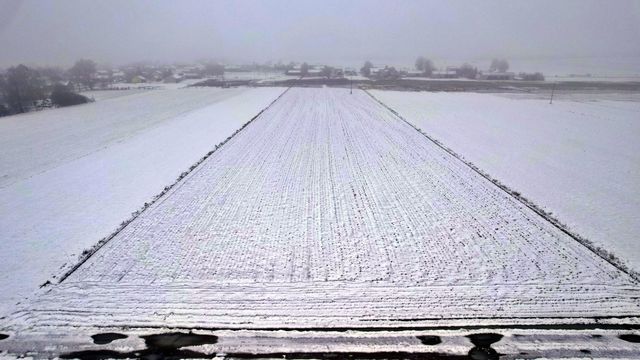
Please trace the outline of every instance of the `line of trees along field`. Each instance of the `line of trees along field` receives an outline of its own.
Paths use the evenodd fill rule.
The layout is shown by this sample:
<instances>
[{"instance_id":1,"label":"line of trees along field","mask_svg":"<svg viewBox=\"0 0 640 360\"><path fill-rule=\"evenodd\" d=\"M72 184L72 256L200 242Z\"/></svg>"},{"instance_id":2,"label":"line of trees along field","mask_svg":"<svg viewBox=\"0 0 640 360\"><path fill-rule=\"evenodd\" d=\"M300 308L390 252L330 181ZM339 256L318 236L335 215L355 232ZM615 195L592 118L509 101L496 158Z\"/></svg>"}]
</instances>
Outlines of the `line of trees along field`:
<instances>
[{"instance_id":1,"label":"line of trees along field","mask_svg":"<svg viewBox=\"0 0 640 360\"><path fill-rule=\"evenodd\" d=\"M31 68L23 64L8 68L4 73L0 73L0 116L22 113L45 107L60 107L81 104L91 100L75 92L76 84L88 89L93 89L95 76L97 69L95 62L83 59L76 62L73 67L65 71L55 67Z\"/></svg>"},{"instance_id":2,"label":"line of trees along field","mask_svg":"<svg viewBox=\"0 0 640 360\"><path fill-rule=\"evenodd\" d=\"M386 66L383 68L376 68L370 61L366 61L360 71L363 76L375 79L383 79L390 80L408 77L445 78L456 78L498 80L514 80L537 81L544 81L544 75L538 72L534 73L508 73L509 67L509 62L505 59L493 59L487 71L483 73L476 67L468 63L465 63L459 66L449 66L439 71L433 61L424 56L419 56L415 62L415 71L399 70L392 66Z\"/></svg>"}]
</instances>

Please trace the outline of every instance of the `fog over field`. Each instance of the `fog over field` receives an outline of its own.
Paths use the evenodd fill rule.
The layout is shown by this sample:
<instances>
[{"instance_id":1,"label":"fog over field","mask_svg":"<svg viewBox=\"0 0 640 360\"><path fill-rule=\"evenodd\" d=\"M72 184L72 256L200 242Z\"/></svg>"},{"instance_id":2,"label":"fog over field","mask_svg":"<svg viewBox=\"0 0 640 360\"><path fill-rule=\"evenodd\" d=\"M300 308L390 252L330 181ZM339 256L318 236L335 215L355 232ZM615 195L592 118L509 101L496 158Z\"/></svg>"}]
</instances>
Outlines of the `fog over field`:
<instances>
[{"instance_id":1,"label":"fog over field","mask_svg":"<svg viewBox=\"0 0 640 360\"><path fill-rule=\"evenodd\" d=\"M543 71L553 73L640 73L640 2L632 0L600 1L589 0L496 1L471 2L465 1L245 1L78 1L0 0L0 67L22 62L49 65L69 65L79 58L88 57L100 62L117 64L143 60L172 62L210 58L229 61L302 61L331 63L335 65L360 65L364 59L398 65L412 65L416 54L424 54L438 62L468 61L484 68L493 57L510 58L514 71Z\"/></svg>"}]
</instances>

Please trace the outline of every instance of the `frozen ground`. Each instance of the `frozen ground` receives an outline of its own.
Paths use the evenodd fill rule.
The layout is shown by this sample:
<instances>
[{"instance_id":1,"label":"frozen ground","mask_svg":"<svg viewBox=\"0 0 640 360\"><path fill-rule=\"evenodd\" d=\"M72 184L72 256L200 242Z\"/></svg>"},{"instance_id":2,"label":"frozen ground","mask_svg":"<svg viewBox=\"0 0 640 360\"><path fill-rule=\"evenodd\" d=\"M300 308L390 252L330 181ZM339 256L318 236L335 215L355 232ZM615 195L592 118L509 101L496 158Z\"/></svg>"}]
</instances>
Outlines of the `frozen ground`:
<instances>
[{"instance_id":1,"label":"frozen ground","mask_svg":"<svg viewBox=\"0 0 640 360\"><path fill-rule=\"evenodd\" d=\"M294 88L219 150L85 262L63 282L29 304L17 317L31 326L140 326L210 327L239 326L250 327L315 326L334 327L400 324L404 322L446 324L448 320L467 319L516 322L538 317L590 318L596 316L634 316L639 312L638 288L632 279L430 141L369 97L365 92L325 88L312 89Z\"/></svg>"},{"instance_id":2,"label":"frozen ground","mask_svg":"<svg viewBox=\"0 0 640 360\"><path fill-rule=\"evenodd\" d=\"M0 309L6 309L21 297L30 293L53 275L60 275L62 266L76 263L79 253L113 231L136 210L176 179L178 175L234 132L278 96L284 89L272 88L205 89L156 90L109 99L85 105L8 117L0 119L0 172L3 176L0 186Z\"/></svg>"},{"instance_id":3,"label":"frozen ground","mask_svg":"<svg viewBox=\"0 0 640 360\"><path fill-rule=\"evenodd\" d=\"M0 119L0 185L1 189L16 182L80 158L116 143L125 141L168 120L202 107L236 96L247 90L238 88L225 90L219 89L189 89L161 91L157 90L141 92L78 106L29 113Z\"/></svg>"},{"instance_id":4,"label":"frozen ground","mask_svg":"<svg viewBox=\"0 0 640 360\"><path fill-rule=\"evenodd\" d=\"M636 270L640 270L640 149L640 99L637 94L562 94L550 105L546 94L507 94L447 93L372 91L374 96L398 112L409 121L486 172L550 212L573 230L622 258Z\"/></svg>"}]
</instances>

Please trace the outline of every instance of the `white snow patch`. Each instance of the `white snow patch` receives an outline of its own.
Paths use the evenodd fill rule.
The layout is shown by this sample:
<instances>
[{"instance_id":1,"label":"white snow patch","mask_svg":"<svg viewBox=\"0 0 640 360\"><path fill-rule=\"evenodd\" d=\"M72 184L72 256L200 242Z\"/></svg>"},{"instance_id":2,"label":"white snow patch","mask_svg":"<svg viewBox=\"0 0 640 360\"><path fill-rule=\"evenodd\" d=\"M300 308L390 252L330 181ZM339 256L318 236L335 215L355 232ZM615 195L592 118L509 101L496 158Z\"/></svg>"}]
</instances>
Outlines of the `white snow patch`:
<instances>
[{"instance_id":1,"label":"white snow patch","mask_svg":"<svg viewBox=\"0 0 640 360\"><path fill-rule=\"evenodd\" d=\"M636 270L640 270L640 243L636 240L640 232L640 140L640 103L636 97L621 93L617 98L631 101L615 101L616 96L609 94L564 95L550 106L548 99L532 99L530 95L494 95L490 94L371 91L374 96L395 110L417 127L500 181L544 208L575 231L627 261Z\"/></svg>"}]
</instances>

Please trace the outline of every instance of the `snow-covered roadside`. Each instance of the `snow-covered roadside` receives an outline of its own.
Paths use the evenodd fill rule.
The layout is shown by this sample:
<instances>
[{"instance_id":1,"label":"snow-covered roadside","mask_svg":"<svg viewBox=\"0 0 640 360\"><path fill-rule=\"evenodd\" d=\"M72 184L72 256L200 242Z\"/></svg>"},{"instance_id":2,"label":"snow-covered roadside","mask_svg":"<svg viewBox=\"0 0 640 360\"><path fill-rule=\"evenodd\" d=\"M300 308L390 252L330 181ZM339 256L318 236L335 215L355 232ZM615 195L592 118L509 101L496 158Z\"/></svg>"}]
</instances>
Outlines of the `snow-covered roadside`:
<instances>
[{"instance_id":1,"label":"snow-covered roadside","mask_svg":"<svg viewBox=\"0 0 640 360\"><path fill-rule=\"evenodd\" d=\"M639 102L613 101L609 95L606 101L583 101L574 95L571 101L559 100L552 105L542 99L521 99L487 94L372 91L374 96L395 110L416 126L489 174L543 208L578 233L621 258L635 270L640 270L640 243L636 241L640 228L640 148L637 138L640 133L640 106Z\"/></svg>"},{"instance_id":2,"label":"snow-covered roadside","mask_svg":"<svg viewBox=\"0 0 640 360\"><path fill-rule=\"evenodd\" d=\"M215 146L224 140L283 92L283 88L257 88L238 91L232 96L183 114L167 118L160 108L144 108L147 118L164 117L162 122L145 127L133 136L107 142L100 148L93 149L79 157L55 165L29 177L21 178L0 188L0 313L8 309L19 299L29 294L53 275L59 275L62 267L76 261L81 252L109 234L134 211L138 209ZM60 143L60 154L67 154L64 150L74 144ZM90 106L76 107L91 113L96 109ZM41 115L52 115L65 109L47 111ZM16 130L13 135L20 140L21 132ZM11 165L2 161L3 168ZM42 136L46 138L49 134L42 131ZM25 142L32 137L21 137ZM66 122L72 127L78 123ZM29 133L38 132L30 128Z\"/></svg>"}]
</instances>

